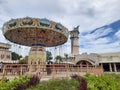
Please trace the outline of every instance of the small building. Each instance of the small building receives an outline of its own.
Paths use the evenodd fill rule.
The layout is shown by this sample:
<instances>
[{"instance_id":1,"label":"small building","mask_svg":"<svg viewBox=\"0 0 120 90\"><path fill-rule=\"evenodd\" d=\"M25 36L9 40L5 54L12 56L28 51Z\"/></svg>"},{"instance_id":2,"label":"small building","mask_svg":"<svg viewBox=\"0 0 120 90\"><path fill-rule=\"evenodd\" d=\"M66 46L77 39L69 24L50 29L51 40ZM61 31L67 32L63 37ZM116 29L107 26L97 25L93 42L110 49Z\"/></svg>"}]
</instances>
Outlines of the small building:
<instances>
[{"instance_id":1,"label":"small building","mask_svg":"<svg viewBox=\"0 0 120 90\"><path fill-rule=\"evenodd\" d=\"M120 72L120 52L115 52L113 53L109 53L99 54L101 55L101 59L99 63L104 69L104 71L113 72Z\"/></svg>"},{"instance_id":2,"label":"small building","mask_svg":"<svg viewBox=\"0 0 120 90\"><path fill-rule=\"evenodd\" d=\"M11 51L8 50L11 48L11 45L5 43L1 43L0 41L0 62L5 63L11 63L12 62L11 57Z\"/></svg>"}]
</instances>

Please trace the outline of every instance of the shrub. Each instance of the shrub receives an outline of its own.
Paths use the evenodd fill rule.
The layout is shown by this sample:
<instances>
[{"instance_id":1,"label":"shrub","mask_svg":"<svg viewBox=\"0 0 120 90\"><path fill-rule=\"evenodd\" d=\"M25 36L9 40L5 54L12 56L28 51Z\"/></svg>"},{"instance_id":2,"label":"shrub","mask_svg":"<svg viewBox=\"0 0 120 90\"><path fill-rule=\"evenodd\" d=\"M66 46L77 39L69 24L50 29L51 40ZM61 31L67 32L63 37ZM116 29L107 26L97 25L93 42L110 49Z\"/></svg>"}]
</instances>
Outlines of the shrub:
<instances>
[{"instance_id":1,"label":"shrub","mask_svg":"<svg viewBox=\"0 0 120 90\"><path fill-rule=\"evenodd\" d=\"M71 77L76 79L76 81L77 79L79 83L78 90L87 90L87 80L86 82L85 78L82 77L75 74L76 75L71 76Z\"/></svg>"},{"instance_id":2,"label":"shrub","mask_svg":"<svg viewBox=\"0 0 120 90\"><path fill-rule=\"evenodd\" d=\"M77 80L73 79L56 79L52 80L44 81L35 86L32 87L26 90L66 90L64 89L69 90L77 90L78 88L78 84L79 84Z\"/></svg>"},{"instance_id":3,"label":"shrub","mask_svg":"<svg viewBox=\"0 0 120 90\"><path fill-rule=\"evenodd\" d=\"M40 78L36 75L33 75L30 79L29 83L28 81L28 86L35 85L39 83L40 82Z\"/></svg>"},{"instance_id":4,"label":"shrub","mask_svg":"<svg viewBox=\"0 0 120 90\"><path fill-rule=\"evenodd\" d=\"M119 77L119 75L115 75L109 74L110 75L99 76L95 76L91 75L85 76L86 79L88 83L88 85L87 89L90 90L120 90L120 80L118 79Z\"/></svg>"},{"instance_id":5,"label":"shrub","mask_svg":"<svg viewBox=\"0 0 120 90\"><path fill-rule=\"evenodd\" d=\"M38 76L34 75L32 77L30 76L21 76L18 78L14 78L14 80L9 81L8 79L4 78L0 80L0 90L24 90L30 86L38 84L40 79L39 78Z\"/></svg>"}]
</instances>

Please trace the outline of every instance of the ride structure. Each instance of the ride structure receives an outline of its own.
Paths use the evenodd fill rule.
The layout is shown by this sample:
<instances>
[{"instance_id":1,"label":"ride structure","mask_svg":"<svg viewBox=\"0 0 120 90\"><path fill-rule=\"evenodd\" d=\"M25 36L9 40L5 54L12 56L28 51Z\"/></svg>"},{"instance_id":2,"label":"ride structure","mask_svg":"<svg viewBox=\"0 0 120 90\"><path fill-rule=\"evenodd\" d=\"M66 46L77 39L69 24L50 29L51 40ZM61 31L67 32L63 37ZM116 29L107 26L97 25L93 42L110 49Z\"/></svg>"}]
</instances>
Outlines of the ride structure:
<instances>
[{"instance_id":1,"label":"ride structure","mask_svg":"<svg viewBox=\"0 0 120 90\"><path fill-rule=\"evenodd\" d=\"M38 18L24 17L26 18L22 18L12 19L5 23L4 24L2 30L5 37L5 38L14 43L27 46L30 46L31 48L29 55L28 64L38 64L36 65L43 63L41 64L45 64L46 62L46 54L45 47L51 47L61 45L65 43L68 40L69 32L67 28L61 24L47 19L45 18Z\"/></svg>"}]
</instances>

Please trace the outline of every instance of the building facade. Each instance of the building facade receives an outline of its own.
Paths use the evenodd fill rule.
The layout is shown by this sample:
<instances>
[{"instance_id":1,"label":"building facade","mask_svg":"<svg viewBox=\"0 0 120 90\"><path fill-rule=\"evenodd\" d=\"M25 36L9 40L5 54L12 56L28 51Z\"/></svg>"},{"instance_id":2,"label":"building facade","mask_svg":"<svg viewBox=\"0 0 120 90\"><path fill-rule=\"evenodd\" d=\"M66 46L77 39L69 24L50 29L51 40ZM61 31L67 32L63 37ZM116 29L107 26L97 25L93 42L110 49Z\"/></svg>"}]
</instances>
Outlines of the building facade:
<instances>
[{"instance_id":1,"label":"building facade","mask_svg":"<svg viewBox=\"0 0 120 90\"><path fill-rule=\"evenodd\" d=\"M11 58L11 51L8 50L11 48L11 45L3 43L0 43L0 62L6 63L10 63L12 61Z\"/></svg>"},{"instance_id":2,"label":"building facade","mask_svg":"<svg viewBox=\"0 0 120 90\"><path fill-rule=\"evenodd\" d=\"M120 52L115 52L117 53L108 53L100 54L101 56L101 61L100 59L99 64L103 67L105 71L116 72L120 72Z\"/></svg>"},{"instance_id":3,"label":"building facade","mask_svg":"<svg viewBox=\"0 0 120 90\"><path fill-rule=\"evenodd\" d=\"M71 51L72 57L68 58L67 57L67 61L68 61L74 64L75 65L79 65L85 67L92 67L90 66L94 67L92 66L96 67L99 66L103 67L104 71L107 72L120 72L120 52L106 53L101 54L93 53L89 54L85 53L79 54L79 46L78 42L79 38L78 39L79 33L78 29L74 30L73 29L70 33L71 37L70 35L71 41Z\"/></svg>"}]
</instances>

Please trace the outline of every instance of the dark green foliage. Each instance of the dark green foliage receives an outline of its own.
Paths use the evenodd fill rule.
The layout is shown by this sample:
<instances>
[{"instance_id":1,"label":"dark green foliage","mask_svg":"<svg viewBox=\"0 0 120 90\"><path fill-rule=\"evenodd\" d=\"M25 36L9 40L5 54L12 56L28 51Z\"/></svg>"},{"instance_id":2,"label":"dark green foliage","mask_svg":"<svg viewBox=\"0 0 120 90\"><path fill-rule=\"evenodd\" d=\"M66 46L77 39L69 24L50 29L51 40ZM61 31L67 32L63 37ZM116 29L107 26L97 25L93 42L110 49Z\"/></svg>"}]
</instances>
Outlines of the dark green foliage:
<instances>
[{"instance_id":1,"label":"dark green foliage","mask_svg":"<svg viewBox=\"0 0 120 90\"><path fill-rule=\"evenodd\" d=\"M18 54L14 52L12 52L12 60L19 60L19 59L23 57Z\"/></svg>"},{"instance_id":2,"label":"dark green foliage","mask_svg":"<svg viewBox=\"0 0 120 90\"><path fill-rule=\"evenodd\" d=\"M78 81L74 79L53 79L55 80L51 80L42 82L39 84L35 86L28 89L26 90L77 90L78 88Z\"/></svg>"},{"instance_id":3,"label":"dark green foliage","mask_svg":"<svg viewBox=\"0 0 120 90\"><path fill-rule=\"evenodd\" d=\"M25 89L29 87L31 88L27 89L28 90L120 90L120 74L106 74L103 76L97 76L89 75L87 74L84 78L79 76L75 75L72 76L72 79L58 79L50 80L42 82L39 83L40 78L37 76L36 75L31 77L29 76L22 76L18 78L14 78L16 79L10 81L4 77L0 80L0 90L27 90Z\"/></svg>"},{"instance_id":4,"label":"dark green foliage","mask_svg":"<svg viewBox=\"0 0 120 90\"><path fill-rule=\"evenodd\" d=\"M118 74L107 74L103 76L95 76L87 74L84 78L76 75L74 75L71 77L76 79L58 79L46 81L42 82L39 84L35 86L28 89L26 90L120 90L120 75Z\"/></svg>"},{"instance_id":5,"label":"dark green foliage","mask_svg":"<svg viewBox=\"0 0 120 90\"><path fill-rule=\"evenodd\" d=\"M59 55L55 57L57 63L58 62L62 62L62 57Z\"/></svg>"},{"instance_id":6,"label":"dark green foliage","mask_svg":"<svg viewBox=\"0 0 120 90\"><path fill-rule=\"evenodd\" d=\"M68 58L68 54L65 53L64 55L67 60Z\"/></svg>"},{"instance_id":7,"label":"dark green foliage","mask_svg":"<svg viewBox=\"0 0 120 90\"><path fill-rule=\"evenodd\" d=\"M30 77L28 82L19 84L16 89L17 90L24 90L29 87L32 86L33 86L39 83L40 80L38 76L36 75L32 75L34 76Z\"/></svg>"},{"instance_id":8,"label":"dark green foliage","mask_svg":"<svg viewBox=\"0 0 120 90\"><path fill-rule=\"evenodd\" d=\"M22 76L18 78L14 78L14 80L8 81L6 83L6 80L3 80L0 85L0 90L19 90L18 87L18 86L22 84L26 85L30 78L29 76ZM22 89L21 88L21 90L22 90ZM23 88L23 90L24 90L24 89Z\"/></svg>"},{"instance_id":9,"label":"dark green foliage","mask_svg":"<svg viewBox=\"0 0 120 90\"><path fill-rule=\"evenodd\" d=\"M40 79L38 78L40 77L33 75L35 76L29 77L31 76L22 76L18 78L13 78L15 79L10 81L6 79L2 79L0 82L0 90L24 90L29 87L33 85L34 85L38 84Z\"/></svg>"},{"instance_id":10,"label":"dark green foliage","mask_svg":"<svg viewBox=\"0 0 120 90\"><path fill-rule=\"evenodd\" d=\"M46 57L48 59L46 59L48 63L52 58L53 60L52 53L48 51L45 53L47 54Z\"/></svg>"}]
</instances>

